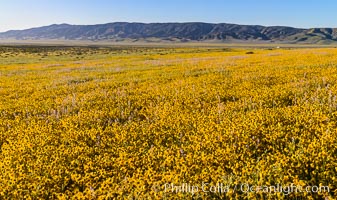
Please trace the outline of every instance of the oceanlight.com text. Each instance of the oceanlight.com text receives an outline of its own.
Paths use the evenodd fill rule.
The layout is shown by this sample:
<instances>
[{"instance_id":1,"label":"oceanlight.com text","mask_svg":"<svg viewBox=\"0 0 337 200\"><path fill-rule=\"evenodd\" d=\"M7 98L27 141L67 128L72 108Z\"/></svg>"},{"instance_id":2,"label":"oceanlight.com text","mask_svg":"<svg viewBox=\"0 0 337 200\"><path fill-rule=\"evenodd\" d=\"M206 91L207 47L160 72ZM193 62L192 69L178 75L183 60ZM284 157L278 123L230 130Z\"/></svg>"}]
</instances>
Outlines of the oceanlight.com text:
<instances>
[{"instance_id":1,"label":"oceanlight.com text","mask_svg":"<svg viewBox=\"0 0 337 200\"><path fill-rule=\"evenodd\" d=\"M231 191L235 192L252 193L281 193L285 195L288 195L292 193L315 193L330 192L330 188L327 186L302 186L293 184L287 185L275 184L277 185L263 185L259 186L255 185L251 185L246 183L239 184L231 186L223 183L219 183L213 184L204 182L199 184L183 183L179 184L169 183L164 184L164 192L175 193L189 193L193 195L197 193L226 193Z\"/></svg>"}]
</instances>

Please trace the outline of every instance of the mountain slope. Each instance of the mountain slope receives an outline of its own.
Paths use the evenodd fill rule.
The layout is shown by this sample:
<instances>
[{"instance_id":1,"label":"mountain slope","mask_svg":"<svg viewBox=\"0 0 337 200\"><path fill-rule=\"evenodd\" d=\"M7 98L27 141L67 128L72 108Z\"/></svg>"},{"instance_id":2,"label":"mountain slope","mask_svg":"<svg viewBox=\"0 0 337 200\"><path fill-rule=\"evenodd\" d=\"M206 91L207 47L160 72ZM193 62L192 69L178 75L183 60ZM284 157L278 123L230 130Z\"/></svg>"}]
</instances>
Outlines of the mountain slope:
<instances>
[{"instance_id":1,"label":"mountain slope","mask_svg":"<svg viewBox=\"0 0 337 200\"><path fill-rule=\"evenodd\" d=\"M228 41L273 42L302 43L328 43L337 42L337 29L329 28L324 28L302 29L290 27L278 26L274 26L242 25L222 23L218 24L196 22L192 23L137 23L117 22L113 23L94 25L79 25L59 24L23 30L14 30L0 33L0 39L35 40L51 39L70 40L123 40L128 39L137 40L141 39L146 40L155 38L160 40L183 41L215 41L224 42Z\"/></svg>"}]
</instances>

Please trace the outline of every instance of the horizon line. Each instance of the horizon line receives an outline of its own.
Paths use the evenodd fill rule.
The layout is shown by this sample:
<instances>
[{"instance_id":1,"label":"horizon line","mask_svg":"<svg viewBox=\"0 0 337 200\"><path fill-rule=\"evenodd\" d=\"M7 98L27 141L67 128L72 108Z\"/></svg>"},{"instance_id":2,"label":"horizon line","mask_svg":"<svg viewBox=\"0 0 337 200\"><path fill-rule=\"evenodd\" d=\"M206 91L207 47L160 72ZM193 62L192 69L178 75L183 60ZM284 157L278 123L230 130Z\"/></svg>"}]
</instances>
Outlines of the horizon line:
<instances>
[{"instance_id":1,"label":"horizon line","mask_svg":"<svg viewBox=\"0 0 337 200\"><path fill-rule=\"evenodd\" d=\"M192 21L181 21L173 22L175 21L169 22L147 22L127 21L116 21L114 22L99 23L89 24L76 24L64 22L65 23L54 23L47 25L34 26L34 27L19 29L11 29L4 31L0 31L0 33L3 33L11 31L21 31L38 28L51 26L56 25L61 25L80 26L90 26L101 25L118 23L141 24L183 24L194 23L213 24L228 24L244 26L253 26L272 27L286 27L300 29L305 29L324 28L333 28L331 29L337 28L337 27L300 27L285 25L272 25L252 24L242 24L238 23L218 22L212 22Z\"/></svg>"}]
</instances>

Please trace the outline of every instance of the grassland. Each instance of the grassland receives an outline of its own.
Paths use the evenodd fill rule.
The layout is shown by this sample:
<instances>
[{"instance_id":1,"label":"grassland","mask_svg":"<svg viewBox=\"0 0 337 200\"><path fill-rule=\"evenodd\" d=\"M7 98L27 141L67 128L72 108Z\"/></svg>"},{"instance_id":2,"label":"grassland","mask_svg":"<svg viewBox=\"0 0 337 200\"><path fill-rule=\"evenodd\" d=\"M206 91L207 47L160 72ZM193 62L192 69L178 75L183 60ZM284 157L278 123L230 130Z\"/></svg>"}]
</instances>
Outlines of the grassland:
<instances>
[{"instance_id":1,"label":"grassland","mask_svg":"<svg viewBox=\"0 0 337 200\"><path fill-rule=\"evenodd\" d=\"M193 198L256 199L334 199L337 195L337 49L332 48L298 49L255 49L209 48L161 48L123 47L119 48L97 47L24 47L2 46L0 52L0 199L125 199L189 199ZM239 184L258 186L270 185L329 186L329 192L292 192L286 195L281 192L244 192L232 189ZM221 182L232 188L226 193L200 192L194 193L165 191L165 183L177 184L188 183L200 186L204 182L214 185Z\"/></svg>"}]
</instances>

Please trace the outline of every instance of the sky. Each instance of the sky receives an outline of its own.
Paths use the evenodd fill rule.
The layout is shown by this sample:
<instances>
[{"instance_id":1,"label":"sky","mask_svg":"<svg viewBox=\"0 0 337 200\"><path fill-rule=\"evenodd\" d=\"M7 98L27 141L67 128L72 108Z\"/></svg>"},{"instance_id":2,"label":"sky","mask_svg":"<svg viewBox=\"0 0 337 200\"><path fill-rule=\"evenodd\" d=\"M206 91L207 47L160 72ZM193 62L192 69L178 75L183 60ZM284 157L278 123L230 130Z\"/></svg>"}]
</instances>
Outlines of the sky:
<instances>
[{"instance_id":1,"label":"sky","mask_svg":"<svg viewBox=\"0 0 337 200\"><path fill-rule=\"evenodd\" d=\"M0 32L11 30L16 30L55 24L67 23L70 24L97 24L113 22L143 22L147 23L154 22L198 22L221 23L251 24L254 25L275 25L290 26L302 28L319 27L337 27L337 1L331 0L230 0L145 0L0 0Z\"/></svg>"}]
</instances>

